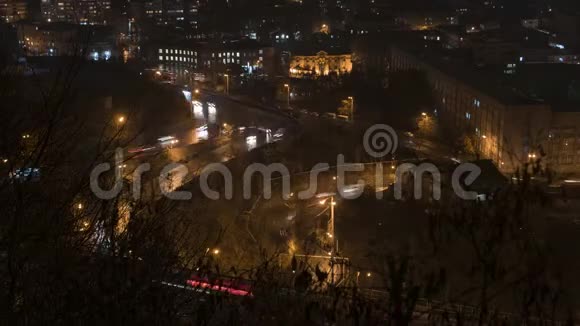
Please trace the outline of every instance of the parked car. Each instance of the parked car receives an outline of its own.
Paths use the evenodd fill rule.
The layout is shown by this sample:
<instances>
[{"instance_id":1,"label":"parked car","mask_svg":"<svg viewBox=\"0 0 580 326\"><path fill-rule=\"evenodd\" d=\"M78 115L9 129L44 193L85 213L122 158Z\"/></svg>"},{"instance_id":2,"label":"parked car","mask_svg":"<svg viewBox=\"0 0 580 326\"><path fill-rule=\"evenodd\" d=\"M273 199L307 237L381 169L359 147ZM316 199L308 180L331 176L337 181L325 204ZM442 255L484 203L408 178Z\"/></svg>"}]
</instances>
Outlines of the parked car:
<instances>
[{"instance_id":1,"label":"parked car","mask_svg":"<svg viewBox=\"0 0 580 326\"><path fill-rule=\"evenodd\" d=\"M338 116L334 113L331 113L327 112L322 115L323 118L330 119L336 119L337 117Z\"/></svg>"}]
</instances>

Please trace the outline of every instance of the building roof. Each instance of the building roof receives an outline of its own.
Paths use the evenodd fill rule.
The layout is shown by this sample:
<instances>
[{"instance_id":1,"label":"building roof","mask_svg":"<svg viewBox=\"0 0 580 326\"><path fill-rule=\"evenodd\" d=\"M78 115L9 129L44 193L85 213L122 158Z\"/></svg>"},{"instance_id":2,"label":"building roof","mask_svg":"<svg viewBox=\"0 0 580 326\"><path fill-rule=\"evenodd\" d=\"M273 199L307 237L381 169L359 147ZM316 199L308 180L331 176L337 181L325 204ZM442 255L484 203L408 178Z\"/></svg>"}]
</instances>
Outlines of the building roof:
<instances>
[{"instance_id":1,"label":"building roof","mask_svg":"<svg viewBox=\"0 0 580 326\"><path fill-rule=\"evenodd\" d=\"M421 42L422 46L413 45L409 44L398 45L398 47L412 54L419 60L438 70L452 78L454 78L479 91L505 105L523 105L542 104L541 100L535 99L527 95L513 86L506 77L506 76L487 66L478 67L473 64L471 58L471 52L462 50L449 50L427 46Z\"/></svg>"},{"instance_id":2,"label":"building roof","mask_svg":"<svg viewBox=\"0 0 580 326\"><path fill-rule=\"evenodd\" d=\"M552 106L553 110L566 112L573 111L580 111L580 65L550 63L552 64L526 64L518 65L514 78L514 82L519 88L523 89L532 96L543 99Z\"/></svg>"}]
</instances>

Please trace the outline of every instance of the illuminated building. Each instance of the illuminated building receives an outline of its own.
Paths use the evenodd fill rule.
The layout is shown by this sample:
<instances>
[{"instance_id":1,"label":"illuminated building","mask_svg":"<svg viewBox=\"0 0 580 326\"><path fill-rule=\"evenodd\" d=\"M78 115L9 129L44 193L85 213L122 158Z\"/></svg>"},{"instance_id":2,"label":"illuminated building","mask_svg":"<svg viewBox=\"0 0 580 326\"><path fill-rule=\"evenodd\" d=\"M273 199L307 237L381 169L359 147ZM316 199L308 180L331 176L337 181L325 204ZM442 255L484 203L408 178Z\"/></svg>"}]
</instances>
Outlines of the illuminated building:
<instances>
[{"instance_id":1,"label":"illuminated building","mask_svg":"<svg viewBox=\"0 0 580 326\"><path fill-rule=\"evenodd\" d=\"M25 1L15 0L0 0L0 19L4 22L8 23L12 23L21 20L26 19L28 15L27 4Z\"/></svg>"},{"instance_id":2,"label":"illuminated building","mask_svg":"<svg viewBox=\"0 0 580 326\"><path fill-rule=\"evenodd\" d=\"M110 23L111 7L111 0L41 0L41 14L45 23L51 23L60 22L84 25L106 25Z\"/></svg>"},{"instance_id":3,"label":"illuminated building","mask_svg":"<svg viewBox=\"0 0 580 326\"><path fill-rule=\"evenodd\" d=\"M46 24L26 23L19 23L17 26L17 36L20 47L27 56L67 56L78 55L86 48L81 43L86 38L87 28L73 24L57 23ZM114 53L114 38L112 38L110 32L102 29L91 30L91 41L86 45L87 59L94 61L98 61L102 60L107 61L113 57Z\"/></svg>"},{"instance_id":4,"label":"illuminated building","mask_svg":"<svg viewBox=\"0 0 580 326\"><path fill-rule=\"evenodd\" d=\"M204 43L197 45L184 44L178 45L169 45L165 46L159 45L155 47L155 60L161 64L178 65L214 72L223 73L236 67L242 72L249 74L272 74L274 71L274 48L267 46L263 46L256 42L250 41L231 41L233 42L209 44Z\"/></svg>"},{"instance_id":5,"label":"illuminated building","mask_svg":"<svg viewBox=\"0 0 580 326\"><path fill-rule=\"evenodd\" d=\"M290 62L289 75L294 78L315 78L321 76L325 76L333 74L339 75L351 73L352 67L352 58L351 54L330 54L324 51L320 51L314 55L300 55L292 56Z\"/></svg>"},{"instance_id":6,"label":"illuminated building","mask_svg":"<svg viewBox=\"0 0 580 326\"><path fill-rule=\"evenodd\" d=\"M433 88L436 101L434 109L440 117L444 117L445 128L451 128L470 136L474 139L475 150L484 157L491 159L503 170L512 171L526 162L540 158L543 153L548 154L542 161L555 171L567 173L580 171L580 115L578 109L580 102L578 98L569 107L563 107L557 103L564 97L558 90L575 88L580 95L580 85L574 85L574 77L580 72L571 70L574 66L559 64L533 65L517 68L518 74L527 69L537 69L519 77L535 92L542 92L542 99L529 95L525 88L514 88L519 84L514 83L507 87L498 82L501 78L491 72L461 64L461 60L452 60L448 57L438 55L434 52L423 52L417 49L392 46L389 61L390 71L419 70L424 72ZM568 80L561 81L565 71L570 73ZM544 84L545 92L541 91L540 84ZM550 91L555 101L550 100ZM541 79L531 77L542 75ZM551 70L553 76L549 78Z\"/></svg>"}]
</instances>

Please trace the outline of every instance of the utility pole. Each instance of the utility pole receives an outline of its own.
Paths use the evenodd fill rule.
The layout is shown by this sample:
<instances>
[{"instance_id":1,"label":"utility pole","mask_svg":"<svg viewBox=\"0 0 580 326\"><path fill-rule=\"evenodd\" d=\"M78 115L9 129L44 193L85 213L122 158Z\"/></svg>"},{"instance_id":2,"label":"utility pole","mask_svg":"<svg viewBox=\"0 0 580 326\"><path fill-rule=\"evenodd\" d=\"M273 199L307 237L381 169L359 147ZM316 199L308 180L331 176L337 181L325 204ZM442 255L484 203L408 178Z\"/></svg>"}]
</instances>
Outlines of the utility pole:
<instances>
[{"instance_id":1,"label":"utility pole","mask_svg":"<svg viewBox=\"0 0 580 326\"><path fill-rule=\"evenodd\" d=\"M354 98L353 96L349 96L348 99L349 99L351 103L350 108L350 117L351 121L354 121Z\"/></svg>"},{"instance_id":2,"label":"utility pole","mask_svg":"<svg viewBox=\"0 0 580 326\"><path fill-rule=\"evenodd\" d=\"M290 108L290 85L288 84L284 84L285 89L286 87L287 93L287 107Z\"/></svg>"},{"instance_id":3,"label":"utility pole","mask_svg":"<svg viewBox=\"0 0 580 326\"><path fill-rule=\"evenodd\" d=\"M226 94L229 95L229 76L228 74L224 74L224 75L226 78Z\"/></svg>"}]
</instances>

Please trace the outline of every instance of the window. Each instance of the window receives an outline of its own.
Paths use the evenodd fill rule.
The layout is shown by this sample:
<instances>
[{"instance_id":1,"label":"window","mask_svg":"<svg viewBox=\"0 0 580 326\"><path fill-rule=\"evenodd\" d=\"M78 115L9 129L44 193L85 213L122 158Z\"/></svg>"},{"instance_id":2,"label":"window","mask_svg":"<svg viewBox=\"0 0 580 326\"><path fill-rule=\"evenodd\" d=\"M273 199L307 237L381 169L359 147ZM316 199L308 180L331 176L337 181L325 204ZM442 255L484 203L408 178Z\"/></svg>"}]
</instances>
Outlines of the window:
<instances>
[{"instance_id":1,"label":"window","mask_svg":"<svg viewBox=\"0 0 580 326\"><path fill-rule=\"evenodd\" d=\"M465 115L466 119L470 120L471 118L471 114L468 112L466 112Z\"/></svg>"},{"instance_id":2,"label":"window","mask_svg":"<svg viewBox=\"0 0 580 326\"><path fill-rule=\"evenodd\" d=\"M164 56L163 58L163 56L159 56L159 60L162 61L163 61Z\"/></svg>"},{"instance_id":3,"label":"window","mask_svg":"<svg viewBox=\"0 0 580 326\"><path fill-rule=\"evenodd\" d=\"M478 99L474 99L474 106L479 108L480 107L481 103Z\"/></svg>"},{"instance_id":4,"label":"window","mask_svg":"<svg viewBox=\"0 0 580 326\"><path fill-rule=\"evenodd\" d=\"M159 53L163 53L163 49L159 49L158 51Z\"/></svg>"}]
</instances>

